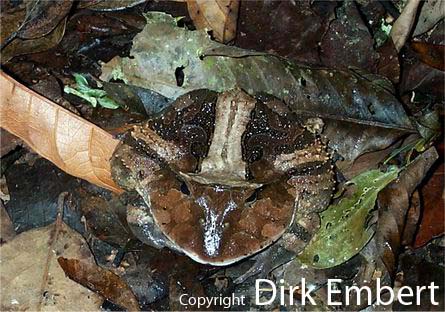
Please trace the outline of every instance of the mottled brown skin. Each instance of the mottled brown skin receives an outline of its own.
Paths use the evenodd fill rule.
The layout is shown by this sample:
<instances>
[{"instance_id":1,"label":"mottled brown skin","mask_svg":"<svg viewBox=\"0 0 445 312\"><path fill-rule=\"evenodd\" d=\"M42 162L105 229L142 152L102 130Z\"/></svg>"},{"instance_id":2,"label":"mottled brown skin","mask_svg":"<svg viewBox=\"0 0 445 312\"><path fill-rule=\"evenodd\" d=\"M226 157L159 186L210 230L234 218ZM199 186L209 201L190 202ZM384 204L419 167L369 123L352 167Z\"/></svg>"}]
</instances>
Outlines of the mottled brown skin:
<instances>
[{"instance_id":1,"label":"mottled brown skin","mask_svg":"<svg viewBox=\"0 0 445 312\"><path fill-rule=\"evenodd\" d=\"M134 127L116 151L112 160L113 176L116 182L125 189L139 192L148 207L129 211L129 221L138 236L144 241L158 247L166 246L185 253L197 261L217 265L226 265L256 253L277 241L288 249L298 253L311 238L319 223L317 212L322 211L330 201L333 184L331 164L328 153L318 136L322 128L322 121L317 119L306 120L292 114L280 100L266 96L252 97L240 90L231 90L220 94L205 90L197 90L178 98L174 105L155 118Z\"/></svg>"}]
</instances>

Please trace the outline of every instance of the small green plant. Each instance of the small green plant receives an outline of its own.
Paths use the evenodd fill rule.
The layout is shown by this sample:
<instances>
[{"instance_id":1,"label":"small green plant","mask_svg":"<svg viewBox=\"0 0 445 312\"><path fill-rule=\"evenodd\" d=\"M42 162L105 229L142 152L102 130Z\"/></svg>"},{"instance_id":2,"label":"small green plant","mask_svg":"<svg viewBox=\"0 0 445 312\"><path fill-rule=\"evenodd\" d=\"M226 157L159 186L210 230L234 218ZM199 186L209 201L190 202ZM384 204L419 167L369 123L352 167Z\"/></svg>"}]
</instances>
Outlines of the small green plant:
<instances>
[{"instance_id":1,"label":"small green plant","mask_svg":"<svg viewBox=\"0 0 445 312\"><path fill-rule=\"evenodd\" d=\"M73 73L76 83L75 89L69 86L64 86L64 92L68 94L72 94L77 96L85 100L90 103L93 107L97 107L97 104L105 108L112 109L116 109L120 107L115 101L107 96L105 91L100 89L95 89L90 87L87 80L83 75L77 73Z\"/></svg>"}]
</instances>

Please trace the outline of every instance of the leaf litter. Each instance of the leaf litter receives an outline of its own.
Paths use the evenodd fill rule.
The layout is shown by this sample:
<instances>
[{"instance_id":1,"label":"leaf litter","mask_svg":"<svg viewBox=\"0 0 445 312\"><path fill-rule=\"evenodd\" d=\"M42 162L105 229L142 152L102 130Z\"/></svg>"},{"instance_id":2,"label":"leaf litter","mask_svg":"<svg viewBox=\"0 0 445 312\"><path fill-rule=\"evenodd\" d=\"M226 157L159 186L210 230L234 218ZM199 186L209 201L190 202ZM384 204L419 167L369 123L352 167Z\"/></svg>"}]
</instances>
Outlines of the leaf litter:
<instances>
[{"instance_id":1,"label":"leaf litter","mask_svg":"<svg viewBox=\"0 0 445 312\"><path fill-rule=\"evenodd\" d=\"M379 172L380 176L385 174L380 165L385 156L390 155L392 150L394 157L388 161L390 164L399 164L413 159L412 164L420 163L422 164L417 166L422 169L414 174L414 180L409 183L401 182L395 182L400 180L398 179L390 183L390 185L400 185L391 188L386 192L388 193L387 198L391 198L397 196L395 190L396 189L400 189L405 190L407 187L410 188L417 184L426 173L420 173L421 170L426 171L429 165L428 161L421 160L427 157L428 152L419 156L417 155L430 146L431 142L430 142L436 134L432 134L437 132L438 128L440 132L440 127L432 126L432 123L427 123L427 126L423 123L424 128L420 131L422 135L417 137L423 139L424 141L421 145L415 144L417 148L416 149L410 148L409 151L397 149L400 145L400 138L404 138L408 135L415 135L413 129L411 121L406 116L403 112L403 110L398 110L397 105L389 107L389 109L383 105L379 107L380 103L389 103L398 102L398 100L394 97L386 95L382 96L382 91L374 91L376 87L379 90L384 89L391 93L391 88L393 87L388 88L389 84L381 79L381 77L373 76L357 71L352 76L353 79L349 80L344 80L345 76L341 75L342 71L331 71L334 75L334 77L340 76L338 83L335 81L331 82L334 84L334 90L336 87L340 96L336 97L336 92L327 94L332 97L332 101L322 102L319 103L321 107L325 108L327 103L328 108L331 104L333 108L338 107L330 103L340 102L344 101L339 99L343 99L345 95L343 90L341 89L341 85L346 83L349 84L355 79L361 82L367 80L366 86L359 97L353 98L355 102L352 102L353 105L349 108L345 104L345 110L346 114L351 113L347 110L353 107L364 105L363 108L368 105L368 100L371 99L372 105L370 105L370 110L378 113L379 114L383 111L389 112L389 114L382 114L376 117L365 109L363 111L368 112L363 115L353 115L353 120L344 120L343 116L344 118L344 113L336 113L329 124L328 122L325 131L329 136L331 147L339 152L339 162L338 160L339 168L339 180L360 181L360 177L364 177L368 174ZM244 79L247 87L251 87L255 92L259 91L268 92L276 95L289 104L292 104L292 97L287 96L280 92L283 82L272 85L266 83L258 87L248 81L245 75L244 76L237 71L230 68L231 65L226 64L248 64L247 68L254 68L258 66L265 66L266 70L262 71L257 69L253 70L253 77L257 74L261 77L262 75L268 77L281 77L280 71L284 73L283 68L290 69L291 73L286 77L297 78L296 81L302 83L298 78L304 77L306 85L309 85L309 90L306 90L297 84L293 85L294 88L285 88L281 90L289 90L296 93L302 92L304 95L308 94L311 98L311 101L304 101L304 99L298 98L294 102L299 103L297 100L303 100L306 105L310 105L305 107L306 111L313 114L321 109L312 103L310 103L317 99L318 93L327 87L330 88L329 84L325 84L323 79L317 76L318 72L316 74L306 73L306 68L302 71L298 65L290 66L288 62L276 55L285 56L285 48L279 49L279 54L274 51L270 51L266 48L258 43L254 43L247 47L261 51L259 52L250 51L228 46L230 47L223 46L209 40L208 35L203 32L203 34L198 44L189 49L188 47L182 50L178 53L177 47L170 49L168 54L158 54L163 51L156 50L156 46L149 46L149 50L153 52L153 60L164 62L159 67L159 77L162 78L165 83L160 85L155 85L151 80L150 82L151 77L145 76L145 78L137 77L131 77L135 81L130 81L126 75L122 75L122 71L120 70L115 71L116 77L135 85L142 89L147 88L160 93L169 98L174 98L179 93L186 92L187 88L204 87L217 88L221 88L223 89L230 85L231 81L235 81L238 82ZM360 207L363 209L358 209L357 215L360 217L350 217L349 221L353 224L359 224L361 225L356 227L363 230L358 234L363 234L363 239L359 245L357 252L346 252L347 256L341 254L336 257L338 265L331 269L317 269L313 271L306 269L303 274L312 274L313 272L317 272L318 276L317 282L320 286L329 274L338 274L342 270L346 272L351 270L355 273L351 273L355 281L360 284L364 280L370 280L369 272L379 275L386 278L388 277L388 271L406 270L406 268L397 268L397 263L393 262L392 267L385 268L380 262L382 259L376 258L377 250L383 246L386 242L397 243L390 240L392 239L387 237L379 238L379 243L376 243L377 236L372 234L375 230L377 228L384 226L388 230L388 225L390 230L391 228L390 234L400 231L400 227L404 224L401 217L403 213L394 218L396 211L407 211L407 209L411 209L406 201L399 201L395 203L390 203L388 206L390 210L390 213L386 219L389 220L393 220L397 224L395 227L391 227L391 222L387 223L383 222L386 217L380 217L377 221L377 225L370 226L376 219L369 219L369 212L375 208L375 198L373 201L372 199L376 192L373 188L372 196L368 199L363 193L357 192L359 193L349 192L345 193L344 197L340 197L339 201L334 205L340 205L341 200L346 200L351 196L358 196L362 203L367 202L366 207ZM425 83L431 83L431 76L428 76L427 79L423 79L422 73L427 72L431 65L437 67L438 62L432 62L423 56L419 58L422 62L426 62L428 65L423 64L418 66L414 63L415 66L413 70L408 67L408 71L400 73L399 66L398 54L394 54L394 47L390 43L392 42L385 41L388 46L386 50L378 50L378 54L384 58L379 58L378 62L375 62L376 59L371 55L375 55L373 48L366 50L371 57L364 58L361 65L371 71L383 74L390 80L397 83L400 74L402 79L402 87L401 89L406 95L408 99L412 98L411 90L416 90L416 94L414 97L416 105L420 105L419 95L426 90L424 87ZM333 31L336 23L331 23L332 20L341 19L342 10L347 10L351 8L351 3L346 4L345 6L337 5L337 7L325 7L317 2L315 2L310 4L310 6L305 6L308 4L301 4L302 10L303 11L308 9L313 10L317 6L317 13L321 17L315 24L323 23L317 33L324 34L326 32ZM161 276L164 277L171 277L172 279L169 284L170 292L170 297L166 300L159 299L158 297L154 296L151 298L158 298L156 302L163 302L162 304L150 306L163 310L175 307L179 309L181 308L177 301L177 297L184 291L174 285L178 281L169 270L164 270ZM193 38L188 37L192 33L196 33L199 31L190 32L184 28L180 31L184 32L183 37L177 37L177 33L175 33L177 26L178 19L172 21L168 18L164 20L164 25L162 26L164 30L169 29L169 31L159 32L159 38L163 39L166 43L170 41L166 40L170 34L172 39L180 41L184 38L193 42ZM253 36L251 32L246 34L242 33L245 28L245 23L243 27L243 24L247 18L245 8L250 6L252 7L255 5L250 4L243 7L244 3L242 3L240 10L240 23L238 26L237 36L235 43L243 41L239 39L244 37L248 39ZM313 50L309 51L303 48L301 51L306 52L307 58L301 56L299 60L304 59L309 60L309 63L315 64L323 63L320 58L318 52L315 52L318 42L322 40L316 36L312 37L319 39L314 41L309 46L311 46ZM243 291L252 295L252 285L247 282L241 285L237 285L233 289L230 283L223 284L222 289L228 291L234 291L238 293L243 293ZM209 69L216 65L216 72L220 70L225 70L226 76L225 74L223 80L211 71L201 70L199 63L210 63ZM347 22L356 22L356 25L361 25L360 19L363 17L363 10L366 5L365 1L360 1L360 4L354 9L360 11L359 16L354 19L351 14L351 19ZM289 267L280 265L272 274L272 277L278 280L286 271ZM381 256L382 255L385 261L385 264L390 264L391 257L397 260L398 250L391 250L393 254L388 257L388 255L380 252L383 250L379 250ZM236 270L243 270L243 265L248 263L241 263L233 268L226 270L220 270L218 274L222 274L221 276L225 276L224 274L234 274L232 273L226 273L231 270L234 272L240 272ZM104 4L104 9L100 8L101 1L91 1L85 5L94 9L95 3L99 3L96 9L104 11L108 10L106 7L108 4ZM288 14L290 5L300 5L298 4L291 4L287 3L283 4L274 4L274 6L281 6L283 14ZM370 32L363 31L364 35L366 33L365 39L369 41L370 36L375 36L374 32L375 26L368 24ZM199 283L197 283L196 276L192 277L188 276L187 278L188 282L193 282L197 284L203 283L208 279L203 277L199 276ZM317 293L318 302L322 308L323 306L323 302L326 303L326 297L323 296L322 288L320 288L320 292ZM358 165L356 168L360 167L358 164L357 159L364 159L361 163L365 165L358 171L352 171L351 166L354 164ZM114 1L114 3L109 3L109 9L112 10L116 9L121 10L119 1ZM417 48L416 53L420 53L427 56L429 51L433 48L425 45L425 50L420 50ZM150 84L149 86L139 86L138 83L133 82L139 80L148 80ZM312 260L309 256L308 259L309 263L313 264L314 256L316 253L322 260L326 258L320 257L320 253L312 252ZM161 284L154 283L153 276L149 275L146 279L151 281L149 285L159 285L154 288L155 289ZM153 22L155 24L159 22L149 18L147 21L152 30L157 26L149 23ZM33 62L39 60L39 52L37 55L30 56L27 58ZM201 81L198 79L203 77L217 80L213 85L211 81ZM183 76L180 80L175 74L178 68L183 68L178 71L183 72ZM347 185L347 187L351 189L348 191L358 190L358 181L356 185ZM125 254L130 255L143 255L131 249ZM432 27L432 24L436 25L435 18L437 21L437 17L431 16L432 23L431 21L428 27ZM247 61L244 59L260 59L262 58L267 60L263 62L251 61ZM132 1L136 6L130 9L138 10L139 7L143 7L144 5L138 6L138 1ZM171 259L167 260L168 256L164 261L171 261L171 263L177 263L177 261L181 262L181 259ZM186 4L175 4L181 12L181 7L187 9ZM283 46L284 40L276 40L277 47ZM278 74L272 66L268 67L269 61L271 64L278 65ZM94 60L94 53L90 52L98 49L89 49L88 57L92 57ZM294 32L294 34L287 34L288 37L292 38L303 32ZM144 264L148 268L153 268L153 263L149 261ZM372 7L371 12L377 12L378 5L377 5L367 7ZM343 42L344 38L338 37L337 40L340 46ZM411 101L404 101L406 106L413 107ZM326 49L327 52L336 55L334 51L328 51L335 48L331 47ZM298 258L289 263L298 266ZM321 84L323 87L316 89L310 84L312 83L316 86ZM361 156L365 156L370 155L366 164L363 163L363 161L367 161ZM435 85L437 90L437 84L431 84L433 92L430 94L435 94L434 87ZM12 65L8 65L13 71L17 70L14 64ZM70 72L85 72L84 70L74 69ZM155 251L144 251L145 256L150 254ZM148 69L156 68L154 63L152 64L151 63ZM141 41L136 37L134 42L141 44ZM293 41L289 40L293 45L298 44L299 41ZM423 245L430 239L427 238L423 238ZM155 16L160 13L149 13L151 17ZM329 215L329 211L333 211L329 209L322 213ZM339 259L346 259L346 258L350 259L344 263ZM198 295L202 290L202 288L198 287L197 288ZM413 214L411 218L413 219L415 223L416 214ZM296 19L295 21L297 25L299 21L305 19ZM360 59L355 59L352 57L353 62L360 61ZM405 232L401 232L397 235L407 235ZM435 77L440 77L437 72L434 72ZM288 271L287 275L288 279L292 271ZM374 92L375 95L369 96L369 92ZM48 52L41 52L40 55L43 56ZM383 133L395 131L390 135ZM264 33L267 34L267 30L259 33L259 35ZM61 80L69 81L66 76ZM81 271L90 271L84 267ZM338 55L332 58L340 58L339 61L341 60L340 56ZM433 248L431 243L426 248ZM236 273L235 278L243 273ZM342 31L348 31L350 30L346 27ZM130 53L139 52L133 49ZM401 61L404 62L405 58L401 56ZM64 76L62 75L58 74L58 79ZM399 175L403 178L403 170ZM204 291L208 291L208 287L206 285ZM403 48L410 47L407 43ZM423 112L419 115L429 115ZM335 135L331 134L337 131L340 131ZM345 223L345 228L347 228L349 223ZM87 64L92 64L90 60L88 60ZM334 219L340 217L335 214ZM382 16L381 13L379 13L375 16ZM357 38L362 38L362 35L358 35ZM337 16L332 14L335 10ZM152 6L152 4L146 6L146 8ZM314 20L315 16L311 16L312 20ZM72 43L77 44L76 39ZM74 66L68 64L68 68ZM380 158L375 157L378 153ZM169 305L168 299L172 300ZM270 55L269 53L276 53L274 55ZM42 62L42 57L40 56L40 62ZM361 99L365 99L364 100L362 105ZM148 113L150 114L153 112L149 110ZM383 201L380 198L380 205ZM362 243L366 240L369 243ZM373 268L373 261L376 261ZM195 73L193 72L197 69L199 70ZM382 195L377 195L379 199ZM381 230L377 230L378 235ZM431 236L439 235L441 234L434 234ZM434 246L438 246L436 241ZM170 54L174 57L169 58ZM297 104L294 108L298 109ZM422 11L421 14L427 14ZM368 14L366 16L369 22ZM399 130L398 134L394 132ZM435 99L433 102L438 103ZM344 142L340 141L345 138ZM271 309L275 306L272 304ZM133 6L133 4L129 4L129 6ZM147 44L151 44L149 40ZM187 57L187 53L191 55ZM365 56L364 52L361 56ZM294 54L291 58L295 58ZM238 79L236 75L240 75ZM329 77L326 81L330 81ZM135 86L131 86L131 88L135 88ZM361 142L356 146L357 142ZM105 198L105 202L109 200ZM323 250L322 246L319 250ZM138 265L142 265L140 261ZM93 265L91 268L95 270ZM202 28L202 25L197 27ZM189 35L185 34L188 31ZM379 211L382 209L379 206ZM432 4L434 7L434 0ZM145 65L148 63L141 63ZM412 192L406 191L410 194ZM122 260L117 259L118 262ZM351 278L349 274L348 279ZM276 39L273 35L272 38ZM371 239L368 238L372 235ZM131 300L126 303L132 302ZM187 15L186 13L181 15ZM282 14L278 15L282 17ZM329 20L329 23L325 22ZM341 73L338 76L337 73ZM423 120L421 118L417 120ZM340 130L344 128L344 131ZM381 131L377 130L381 128ZM403 130L399 129L403 127ZM389 168L395 168L394 166ZM120 267L122 270L124 267ZM150 66L154 66L153 68L150 67ZM381 185L379 187L375 186L378 189ZM25 53L24 56L27 57ZM199 59L199 62L197 60L195 59ZM73 263L78 263L74 261ZM280 269L285 271L280 271ZM431 272L427 274L432 274ZM389 20L390 23L393 23ZM374 99L376 99L374 103ZM384 125L384 127L380 126ZM354 148L350 147L354 146ZM341 160L343 156L343 160ZM26 232L22 234L28 233ZM78 270L79 266L77 266Z\"/></svg>"},{"instance_id":2,"label":"leaf litter","mask_svg":"<svg viewBox=\"0 0 445 312\"><path fill-rule=\"evenodd\" d=\"M102 298L80 285L67 279L64 272L57 263L57 257L62 255L67 257L71 257L94 263L94 258L82 236L65 224L59 217L55 222L45 227L33 229L22 233L0 247L2 258L1 291L1 310L64 310L68 309L75 310L85 310L98 311L102 302ZM65 194L61 193L58 204L62 207Z\"/></svg>"}]
</instances>

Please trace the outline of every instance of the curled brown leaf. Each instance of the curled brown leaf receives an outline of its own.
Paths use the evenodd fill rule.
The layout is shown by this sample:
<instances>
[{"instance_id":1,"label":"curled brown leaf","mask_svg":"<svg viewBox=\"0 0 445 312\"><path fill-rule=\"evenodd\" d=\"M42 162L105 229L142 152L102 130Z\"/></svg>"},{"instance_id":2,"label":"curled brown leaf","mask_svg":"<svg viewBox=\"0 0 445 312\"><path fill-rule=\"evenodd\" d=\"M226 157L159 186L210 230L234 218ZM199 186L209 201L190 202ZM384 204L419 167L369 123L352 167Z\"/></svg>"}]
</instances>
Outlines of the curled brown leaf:
<instances>
[{"instance_id":1,"label":"curled brown leaf","mask_svg":"<svg viewBox=\"0 0 445 312\"><path fill-rule=\"evenodd\" d=\"M376 241L379 251L380 256L389 272L393 273L396 268L396 263L400 247L404 238L403 234L408 232L412 233L412 231L406 231L408 213L412 194L417 187L421 182L438 157L437 151L433 147L428 150L416 158L401 174L399 178L387 186L378 196L379 216L376 233ZM414 214L414 218L418 218L418 214ZM416 224L418 220L414 220Z\"/></svg>"},{"instance_id":2,"label":"curled brown leaf","mask_svg":"<svg viewBox=\"0 0 445 312\"><path fill-rule=\"evenodd\" d=\"M229 42L235 38L239 6L239 0L218 0L214 1L200 0L187 0L187 5L188 11L195 25L199 29L206 29L213 30L213 34L216 39L221 42Z\"/></svg>"},{"instance_id":3,"label":"curled brown leaf","mask_svg":"<svg viewBox=\"0 0 445 312\"><path fill-rule=\"evenodd\" d=\"M69 278L94 291L118 305L125 308L129 311L138 311L140 310L138 302L130 288L119 276L94 264L76 259L68 259L60 256L57 260L59 264Z\"/></svg>"},{"instance_id":4,"label":"curled brown leaf","mask_svg":"<svg viewBox=\"0 0 445 312\"><path fill-rule=\"evenodd\" d=\"M92 183L116 192L122 191L116 185L111 177L109 160L119 141L114 138L110 134L91 123L70 112L22 85L1 71L0 76L0 90L1 94L0 111L0 127L5 129L20 138L36 152L63 170L72 175L86 180Z\"/></svg>"}]
</instances>

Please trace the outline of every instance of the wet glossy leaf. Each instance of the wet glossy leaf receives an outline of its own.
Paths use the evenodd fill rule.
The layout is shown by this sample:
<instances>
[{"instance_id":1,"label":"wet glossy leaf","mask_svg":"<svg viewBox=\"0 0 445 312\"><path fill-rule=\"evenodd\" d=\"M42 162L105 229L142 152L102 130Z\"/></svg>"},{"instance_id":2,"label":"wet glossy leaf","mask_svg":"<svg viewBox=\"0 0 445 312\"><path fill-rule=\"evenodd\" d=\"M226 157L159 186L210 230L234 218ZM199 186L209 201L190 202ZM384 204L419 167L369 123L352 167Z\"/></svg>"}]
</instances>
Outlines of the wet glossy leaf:
<instances>
[{"instance_id":1,"label":"wet glossy leaf","mask_svg":"<svg viewBox=\"0 0 445 312\"><path fill-rule=\"evenodd\" d=\"M47 35L64 19L71 9L73 2L70 0L48 1L32 0L26 2L26 16L21 26L17 31L17 37L24 39L35 39Z\"/></svg>"},{"instance_id":2,"label":"wet glossy leaf","mask_svg":"<svg viewBox=\"0 0 445 312\"><path fill-rule=\"evenodd\" d=\"M171 104L172 100L156 92L143 88L121 83L102 82L103 88L106 92L108 96L121 105L123 109L139 113L148 116L152 116L157 113L158 113Z\"/></svg>"},{"instance_id":3,"label":"wet glossy leaf","mask_svg":"<svg viewBox=\"0 0 445 312\"><path fill-rule=\"evenodd\" d=\"M38 227L42 227L52 223L56 220L58 205L57 199L59 194L64 191L73 193L81 181L65 173L48 161L41 158L37 158L30 163L15 163L6 170L5 175L10 194L10 201L5 205L8 213L14 225L15 230L19 233ZM80 220L82 216L76 209L71 210L68 204L64 208L64 214L63 218L64 222L74 229L80 232L84 231L84 225ZM30 154L25 154L24 157L29 158Z\"/></svg>"},{"instance_id":4,"label":"wet glossy leaf","mask_svg":"<svg viewBox=\"0 0 445 312\"><path fill-rule=\"evenodd\" d=\"M321 220L320 229L304 250L298 257L300 260L308 265L318 268L327 268L335 266L344 262L349 259L360 251L374 234L374 230L368 225L370 211L374 208L378 193L387 185L397 177L400 171L397 167L392 167L386 172L382 172L378 170L370 170L359 175L347 182L347 186L354 186L355 189L352 195L341 198L337 204L330 205L325 211L320 214Z\"/></svg>"},{"instance_id":5,"label":"wet glossy leaf","mask_svg":"<svg viewBox=\"0 0 445 312\"><path fill-rule=\"evenodd\" d=\"M31 39L26 39L16 38L2 50L2 63L6 63L11 59L16 56L27 54L40 52L48 50L56 46L62 39L64 35L65 31L66 24L66 20L63 20L50 32L44 36Z\"/></svg>"}]
</instances>

